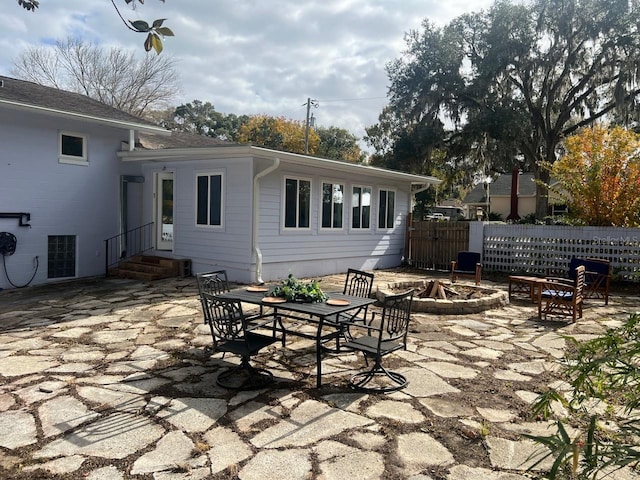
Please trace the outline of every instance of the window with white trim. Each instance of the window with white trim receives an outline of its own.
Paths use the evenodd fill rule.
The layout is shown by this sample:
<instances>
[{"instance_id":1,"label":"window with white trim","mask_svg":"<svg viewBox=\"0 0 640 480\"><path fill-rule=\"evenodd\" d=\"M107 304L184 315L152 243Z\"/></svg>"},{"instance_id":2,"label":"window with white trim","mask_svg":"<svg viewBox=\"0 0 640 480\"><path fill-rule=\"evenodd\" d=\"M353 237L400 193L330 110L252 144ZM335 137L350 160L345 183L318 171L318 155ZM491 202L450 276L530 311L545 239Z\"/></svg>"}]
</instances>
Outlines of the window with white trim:
<instances>
[{"instance_id":1,"label":"window with white trim","mask_svg":"<svg viewBox=\"0 0 640 480\"><path fill-rule=\"evenodd\" d=\"M208 174L198 174L196 178L196 224L204 226L222 226L223 222L223 173L210 173Z\"/></svg>"},{"instance_id":2,"label":"window with white trim","mask_svg":"<svg viewBox=\"0 0 640 480\"><path fill-rule=\"evenodd\" d=\"M321 228L332 229L341 229L343 225L344 185L326 182L322 182L322 189L321 223Z\"/></svg>"},{"instance_id":3,"label":"window with white trim","mask_svg":"<svg viewBox=\"0 0 640 480\"><path fill-rule=\"evenodd\" d=\"M378 228L383 229L389 229L395 227L395 191L384 189L379 189L378 216Z\"/></svg>"},{"instance_id":4,"label":"window with white trim","mask_svg":"<svg viewBox=\"0 0 640 480\"><path fill-rule=\"evenodd\" d=\"M371 199L372 188L364 186L352 186L352 223L351 227L354 229L370 229Z\"/></svg>"},{"instance_id":5,"label":"window with white trim","mask_svg":"<svg viewBox=\"0 0 640 480\"><path fill-rule=\"evenodd\" d=\"M81 164L88 164L87 145L87 136L85 135L71 132L60 131L59 134L59 146L58 157L60 163Z\"/></svg>"},{"instance_id":6,"label":"window with white trim","mask_svg":"<svg viewBox=\"0 0 640 480\"><path fill-rule=\"evenodd\" d=\"M286 177L285 182L284 215L284 228L310 228L310 212L311 184L310 180L304 179Z\"/></svg>"}]
</instances>

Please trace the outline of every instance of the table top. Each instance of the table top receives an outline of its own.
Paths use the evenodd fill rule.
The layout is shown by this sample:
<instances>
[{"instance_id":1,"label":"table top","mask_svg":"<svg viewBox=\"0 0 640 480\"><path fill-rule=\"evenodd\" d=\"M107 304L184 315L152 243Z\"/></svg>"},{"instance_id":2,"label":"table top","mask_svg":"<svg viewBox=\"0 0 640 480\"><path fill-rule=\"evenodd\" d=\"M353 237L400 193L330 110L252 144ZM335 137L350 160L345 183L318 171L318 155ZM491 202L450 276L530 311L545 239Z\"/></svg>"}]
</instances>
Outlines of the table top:
<instances>
[{"instance_id":1,"label":"table top","mask_svg":"<svg viewBox=\"0 0 640 480\"><path fill-rule=\"evenodd\" d=\"M325 292L330 300L345 300L349 304L341 305L332 305L325 302L315 302L311 303L301 302L295 302L271 303L263 302L263 298L268 295L268 292L258 292L246 290L249 287L243 287L218 295L221 298L229 299L257 305L263 305L277 309L284 309L295 312L308 314L321 317L332 315L368 305L373 304L376 300L372 298L367 298L342 294L341 292Z\"/></svg>"},{"instance_id":2,"label":"table top","mask_svg":"<svg viewBox=\"0 0 640 480\"><path fill-rule=\"evenodd\" d=\"M512 275L508 277L510 281L511 280L527 282L543 282L548 280L544 277L526 276L518 275Z\"/></svg>"}]
</instances>

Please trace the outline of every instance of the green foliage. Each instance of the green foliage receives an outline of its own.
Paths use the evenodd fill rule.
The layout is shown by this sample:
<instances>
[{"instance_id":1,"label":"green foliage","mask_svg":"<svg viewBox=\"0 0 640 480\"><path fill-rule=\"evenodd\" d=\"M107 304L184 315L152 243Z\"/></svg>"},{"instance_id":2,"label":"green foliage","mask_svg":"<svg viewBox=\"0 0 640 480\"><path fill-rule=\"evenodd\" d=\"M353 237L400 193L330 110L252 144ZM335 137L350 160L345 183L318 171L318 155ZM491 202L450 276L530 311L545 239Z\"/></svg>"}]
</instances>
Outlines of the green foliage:
<instances>
[{"instance_id":1,"label":"green foliage","mask_svg":"<svg viewBox=\"0 0 640 480\"><path fill-rule=\"evenodd\" d=\"M407 47L402 57L390 63L387 70L390 81L389 104L383 111L377 124L367 129L366 141L375 149L375 158L403 171L445 170L443 164L466 158L470 175L459 180L465 182L490 162L493 170L509 172L515 163L534 173L543 183L538 185L537 218L542 219L547 211L548 196L544 185L548 183L548 171L542 168L543 163L553 164L563 138L607 115L615 115L620 121L633 122L638 119L640 91L636 67L640 59L640 31L636 25L640 4L623 0L541 0L525 3L514 0L501 0L485 11L463 15L441 28L425 20L420 31L411 31L406 36ZM431 154L436 149L446 151L445 160Z\"/></svg>"},{"instance_id":2,"label":"green foliage","mask_svg":"<svg viewBox=\"0 0 640 480\"><path fill-rule=\"evenodd\" d=\"M271 292L273 296L285 298L289 301L306 302L312 303L325 301L327 298L326 294L322 291L319 285L319 281L315 280L310 282L303 282L294 277L291 273L288 277L281 285L275 287Z\"/></svg>"},{"instance_id":3,"label":"green foliage","mask_svg":"<svg viewBox=\"0 0 640 480\"><path fill-rule=\"evenodd\" d=\"M250 116L244 115L238 116L234 114L224 114L216 111L214 105L209 102L203 102L199 100L195 100L192 102L181 105L175 108L170 119L169 119L162 125L169 129L190 133L209 136L232 142L237 141L240 127L248 122Z\"/></svg>"},{"instance_id":4,"label":"green foliage","mask_svg":"<svg viewBox=\"0 0 640 480\"><path fill-rule=\"evenodd\" d=\"M365 159L365 155L358 145L358 138L351 134L348 130L332 126L330 127L319 127L315 130L320 139L315 155L319 157L343 161L351 163L363 163Z\"/></svg>"},{"instance_id":5,"label":"green foliage","mask_svg":"<svg viewBox=\"0 0 640 480\"><path fill-rule=\"evenodd\" d=\"M567 337L572 349L566 356L562 374L572 388L568 393L551 390L540 396L531 408L535 416L547 418L551 415L553 402L559 402L570 411L567 420L557 420L555 433L547 436L527 436L550 450L545 458L552 457L555 462L545 477L551 479L586 479L627 466L638 469L640 458L640 447L637 440L640 433L640 389L640 313L631 315L622 326L608 330L605 334L583 343L579 343L571 337ZM605 404L605 408L593 408L599 403ZM576 432L571 438L569 427Z\"/></svg>"}]
</instances>

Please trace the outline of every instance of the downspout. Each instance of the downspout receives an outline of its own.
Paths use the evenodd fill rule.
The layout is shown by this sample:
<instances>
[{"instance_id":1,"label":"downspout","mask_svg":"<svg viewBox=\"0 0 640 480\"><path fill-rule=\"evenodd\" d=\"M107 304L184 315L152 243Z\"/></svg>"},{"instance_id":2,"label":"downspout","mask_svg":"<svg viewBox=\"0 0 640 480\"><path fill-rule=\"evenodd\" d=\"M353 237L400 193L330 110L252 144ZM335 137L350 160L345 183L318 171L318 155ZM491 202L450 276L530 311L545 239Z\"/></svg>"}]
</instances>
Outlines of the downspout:
<instances>
[{"instance_id":1,"label":"downspout","mask_svg":"<svg viewBox=\"0 0 640 480\"><path fill-rule=\"evenodd\" d=\"M262 276L262 253L260 249L258 241L259 235L259 182L261 178L276 170L280 164L280 159L275 157L273 165L258 173L254 176L253 185L253 201L252 224L252 246L256 256L256 281L261 284L264 283Z\"/></svg>"}]
</instances>

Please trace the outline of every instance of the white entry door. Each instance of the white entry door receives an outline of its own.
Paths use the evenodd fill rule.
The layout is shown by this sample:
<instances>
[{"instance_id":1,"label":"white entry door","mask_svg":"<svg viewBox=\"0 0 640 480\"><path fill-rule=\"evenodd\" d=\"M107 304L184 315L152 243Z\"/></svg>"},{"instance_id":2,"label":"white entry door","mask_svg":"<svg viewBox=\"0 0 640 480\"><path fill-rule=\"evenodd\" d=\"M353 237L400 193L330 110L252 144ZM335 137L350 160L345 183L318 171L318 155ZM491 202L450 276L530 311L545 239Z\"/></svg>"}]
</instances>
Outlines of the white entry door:
<instances>
[{"instance_id":1,"label":"white entry door","mask_svg":"<svg viewBox=\"0 0 640 480\"><path fill-rule=\"evenodd\" d=\"M174 191L173 172L162 172L157 174L156 191L156 245L158 250L173 250L173 224L174 204L173 206Z\"/></svg>"}]
</instances>

